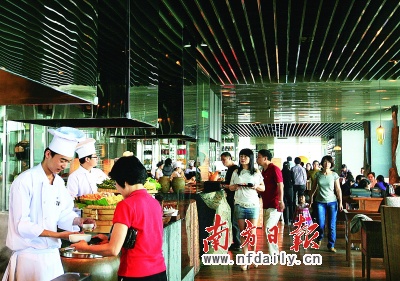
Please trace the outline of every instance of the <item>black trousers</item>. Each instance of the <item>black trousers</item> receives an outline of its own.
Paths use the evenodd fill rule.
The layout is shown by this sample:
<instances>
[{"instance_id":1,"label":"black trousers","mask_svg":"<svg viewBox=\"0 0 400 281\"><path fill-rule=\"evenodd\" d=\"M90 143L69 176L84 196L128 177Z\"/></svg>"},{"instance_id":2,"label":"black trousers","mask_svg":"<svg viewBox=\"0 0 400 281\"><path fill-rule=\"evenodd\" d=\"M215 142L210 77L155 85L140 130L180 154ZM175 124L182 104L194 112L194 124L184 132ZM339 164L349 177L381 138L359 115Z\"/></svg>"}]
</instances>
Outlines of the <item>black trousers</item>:
<instances>
[{"instance_id":1,"label":"black trousers","mask_svg":"<svg viewBox=\"0 0 400 281\"><path fill-rule=\"evenodd\" d=\"M226 190L227 196L226 198L229 206L230 206L231 210L232 233L233 238L233 242L232 246L236 248L239 248L241 244L240 237L240 230L238 225L238 221L235 217L234 212L234 196L235 192L233 191Z\"/></svg>"},{"instance_id":2,"label":"black trousers","mask_svg":"<svg viewBox=\"0 0 400 281\"><path fill-rule=\"evenodd\" d=\"M293 188L284 188L284 200L285 208L283 212L284 220L285 224L288 224L288 222L292 222L293 218L293 210L294 212L293 205Z\"/></svg>"},{"instance_id":3,"label":"black trousers","mask_svg":"<svg viewBox=\"0 0 400 281\"><path fill-rule=\"evenodd\" d=\"M293 210L296 210L296 207L298 202L298 198L300 195L304 195L304 190L305 192L306 186L304 185L293 185Z\"/></svg>"}]
</instances>

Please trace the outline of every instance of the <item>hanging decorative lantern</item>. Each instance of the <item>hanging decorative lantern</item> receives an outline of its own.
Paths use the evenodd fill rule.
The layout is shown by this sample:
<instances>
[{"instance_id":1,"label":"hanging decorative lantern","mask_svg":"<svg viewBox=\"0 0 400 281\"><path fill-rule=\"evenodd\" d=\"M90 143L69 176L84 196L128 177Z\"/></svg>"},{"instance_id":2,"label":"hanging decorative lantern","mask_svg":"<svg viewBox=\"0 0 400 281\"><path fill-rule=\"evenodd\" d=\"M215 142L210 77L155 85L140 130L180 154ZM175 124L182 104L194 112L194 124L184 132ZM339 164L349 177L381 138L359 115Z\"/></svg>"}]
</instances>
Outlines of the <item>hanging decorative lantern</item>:
<instances>
[{"instance_id":1,"label":"hanging decorative lantern","mask_svg":"<svg viewBox=\"0 0 400 281\"><path fill-rule=\"evenodd\" d=\"M380 124L380 125L376 130L376 132L378 144L382 145L384 141L385 137L385 131L383 127L381 125L382 114L381 101L381 92L386 92L386 90L381 90L380 85L380 79L379 81L379 90L377 91L379 94L379 112L380 120L379 118Z\"/></svg>"},{"instance_id":2,"label":"hanging decorative lantern","mask_svg":"<svg viewBox=\"0 0 400 281\"><path fill-rule=\"evenodd\" d=\"M385 132L384 128L380 125L376 130L377 140L380 145L382 145L384 141L385 137Z\"/></svg>"}]
</instances>

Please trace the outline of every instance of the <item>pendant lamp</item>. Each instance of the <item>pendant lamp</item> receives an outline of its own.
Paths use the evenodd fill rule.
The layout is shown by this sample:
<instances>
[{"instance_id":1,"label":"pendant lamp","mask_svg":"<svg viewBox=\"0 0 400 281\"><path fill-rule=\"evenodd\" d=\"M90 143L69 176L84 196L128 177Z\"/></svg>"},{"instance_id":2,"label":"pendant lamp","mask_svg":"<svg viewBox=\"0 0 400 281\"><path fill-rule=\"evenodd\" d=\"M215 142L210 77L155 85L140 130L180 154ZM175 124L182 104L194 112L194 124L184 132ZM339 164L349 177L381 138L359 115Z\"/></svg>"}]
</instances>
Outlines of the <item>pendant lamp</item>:
<instances>
[{"instance_id":1,"label":"pendant lamp","mask_svg":"<svg viewBox=\"0 0 400 281\"><path fill-rule=\"evenodd\" d=\"M380 112L379 110L380 118L380 124L378 128L377 127L376 132L378 144L382 145L384 141L385 137L385 131L383 127L381 125L381 99L380 94L381 90L379 89L379 106ZM379 82L379 87L380 89L380 80Z\"/></svg>"}]
</instances>

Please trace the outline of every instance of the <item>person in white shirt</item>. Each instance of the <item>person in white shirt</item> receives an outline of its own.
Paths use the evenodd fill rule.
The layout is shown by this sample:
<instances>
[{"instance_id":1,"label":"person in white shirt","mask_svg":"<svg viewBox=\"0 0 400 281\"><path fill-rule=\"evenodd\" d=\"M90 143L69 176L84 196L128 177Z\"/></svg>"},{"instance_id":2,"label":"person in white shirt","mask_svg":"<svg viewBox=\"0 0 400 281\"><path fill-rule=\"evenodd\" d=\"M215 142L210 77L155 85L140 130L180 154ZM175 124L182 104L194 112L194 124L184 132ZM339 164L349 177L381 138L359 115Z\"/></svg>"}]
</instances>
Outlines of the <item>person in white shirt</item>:
<instances>
[{"instance_id":1,"label":"person in white shirt","mask_svg":"<svg viewBox=\"0 0 400 281\"><path fill-rule=\"evenodd\" d=\"M84 141L78 144L76 151L78 155L80 164L79 168L70 174L68 178L67 184L67 188L70 193L72 197L76 197L81 196L87 194L92 194L97 193L97 184L103 183L102 182L109 177L100 169L96 168L98 161L98 157L96 153L95 145L95 139L89 138Z\"/></svg>"},{"instance_id":2,"label":"person in white shirt","mask_svg":"<svg viewBox=\"0 0 400 281\"><path fill-rule=\"evenodd\" d=\"M22 173L15 179L10 188L8 228L6 246L13 252L2 280L6 281L23 280L35 281L52 280L64 273L58 248L61 247L61 239L69 240L69 235L79 231L78 225L85 223L94 223L94 219L82 219L73 210L73 201L66 188L63 179L58 175L72 161L78 141L84 138L84 134L75 128L63 127L56 130L50 129L49 133L54 135L53 139L45 150L42 162L38 165ZM66 231L59 232L58 228Z\"/></svg>"},{"instance_id":3,"label":"person in white shirt","mask_svg":"<svg viewBox=\"0 0 400 281\"><path fill-rule=\"evenodd\" d=\"M263 192L265 189L263 178L261 173L254 165L254 152L250 149L246 148L239 151L239 167L233 173L230 181L229 188L231 191L235 191L234 199L235 205L234 213L239 225L240 232L244 231L248 227L245 220L249 220L254 227L251 230L251 234L254 239L252 245L253 243L252 251L256 252L257 238L256 229L259 216L260 206L258 192ZM241 243L243 246L243 254L246 256L249 250L249 245L245 243L245 237L241 235ZM247 270L248 266L244 265L240 268L243 270ZM257 268L257 265L253 266Z\"/></svg>"}]
</instances>

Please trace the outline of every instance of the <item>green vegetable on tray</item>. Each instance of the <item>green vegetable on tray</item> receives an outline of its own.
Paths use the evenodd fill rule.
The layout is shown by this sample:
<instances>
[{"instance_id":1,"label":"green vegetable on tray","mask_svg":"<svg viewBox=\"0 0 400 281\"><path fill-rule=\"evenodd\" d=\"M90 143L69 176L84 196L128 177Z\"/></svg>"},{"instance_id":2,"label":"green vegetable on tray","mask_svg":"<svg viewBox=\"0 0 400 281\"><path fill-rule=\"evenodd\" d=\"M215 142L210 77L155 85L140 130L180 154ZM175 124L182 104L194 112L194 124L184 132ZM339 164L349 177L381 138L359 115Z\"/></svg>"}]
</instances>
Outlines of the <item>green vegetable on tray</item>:
<instances>
[{"instance_id":1,"label":"green vegetable on tray","mask_svg":"<svg viewBox=\"0 0 400 281\"><path fill-rule=\"evenodd\" d=\"M160 190L161 188L161 184L157 182L158 181L150 177L149 176L146 180L146 183L144 185L145 188L149 190Z\"/></svg>"},{"instance_id":2,"label":"green vegetable on tray","mask_svg":"<svg viewBox=\"0 0 400 281\"><path fill-rule=\"evenodd\" d=\"M97 185L98 188L105 189L116 189L115 185L115 181L110 179L105 179L102 183L98 184Z\"/></svg>"},{"instance_id":3,"label":"green vegetable on tray","mask_svg":"<svg viewBox=\"0 0 400 281\"><path fill-rule=\"evenodd\" d=\"M106 198L102 198L99 200L84 200L84 202L88 205L107 206L109 206L108 201L107 202Z\"/></svg>"}]
</instances>

